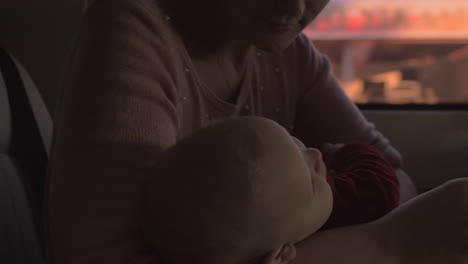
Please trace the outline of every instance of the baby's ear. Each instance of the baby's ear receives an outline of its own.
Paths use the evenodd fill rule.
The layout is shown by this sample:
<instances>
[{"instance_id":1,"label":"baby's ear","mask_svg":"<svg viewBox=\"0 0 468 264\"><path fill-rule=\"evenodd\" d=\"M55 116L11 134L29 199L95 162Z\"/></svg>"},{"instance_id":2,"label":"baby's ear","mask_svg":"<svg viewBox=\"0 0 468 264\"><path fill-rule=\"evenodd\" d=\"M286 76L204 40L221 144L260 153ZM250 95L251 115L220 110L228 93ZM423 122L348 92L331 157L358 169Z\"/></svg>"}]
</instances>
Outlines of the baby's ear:
<instances>
[{"instance_id":1,"label":"baby's ear","mask_svg":"<svg viewBox=\"0 0 468 264\"><path fill-rule=\"evenodd\" d=\"M295 247L292 243L288 243L278 248L273 250L264 257L261 263L262 264L286 264L290 262L294 259L296 255L296 251Z\"/></svg>"}]
</instances>

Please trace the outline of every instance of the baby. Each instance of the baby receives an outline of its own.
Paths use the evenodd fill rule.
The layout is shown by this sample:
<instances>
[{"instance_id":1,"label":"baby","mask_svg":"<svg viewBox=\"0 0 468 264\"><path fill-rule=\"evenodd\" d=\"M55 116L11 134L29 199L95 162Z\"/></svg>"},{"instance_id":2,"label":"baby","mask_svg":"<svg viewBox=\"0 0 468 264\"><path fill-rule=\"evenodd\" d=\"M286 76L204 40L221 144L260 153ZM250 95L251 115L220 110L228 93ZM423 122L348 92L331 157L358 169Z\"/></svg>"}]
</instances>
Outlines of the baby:
<instances>
[{"instance_id":1,"label":"baby","mask_svg":"<svg viewBox=\"0 0 468 264\"><path fill-rule=\"evenodd\" d=\"M193 134L165 152L152 172L146 186L145 225L145 232L161 259L168 263L222 264L263 263L289 263L295 256L295 244L316 232L325 224L330 217L333 205L333 196L331 187L336 188L334 180L340 183L339 174L327 180L327 169L320 153L317 149L307 148L299 141L289 135L287 131L273 121L256 117L243 117L218 122ZM353 166L344 165L357 163L351 152L361 152L370 160L375 160L376 152L361 144L351 144L335 153L346 161L334 166L344 166L348 173L360 172L374 174L370 162ZM357 203L362 202L365 196L357 197ZM390 167L385 161L383 167ZM393 174L388 179L396 178Z\"/></svg>"}]
</instances>

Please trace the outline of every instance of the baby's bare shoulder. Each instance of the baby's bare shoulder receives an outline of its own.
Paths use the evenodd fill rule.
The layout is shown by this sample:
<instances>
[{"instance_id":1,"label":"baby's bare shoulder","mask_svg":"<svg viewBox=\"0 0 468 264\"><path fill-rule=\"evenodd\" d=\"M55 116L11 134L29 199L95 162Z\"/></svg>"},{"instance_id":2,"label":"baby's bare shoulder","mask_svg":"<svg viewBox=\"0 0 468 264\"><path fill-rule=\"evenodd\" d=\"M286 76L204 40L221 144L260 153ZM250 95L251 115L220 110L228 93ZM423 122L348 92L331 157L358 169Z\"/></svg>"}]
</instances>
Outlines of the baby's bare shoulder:
<instances>
[{"instance_id":1,"label":"baby's bare shoulder","mask_svg":"<svg viewBox=\"0 0 468 264\"><path fill-rule=\"evenodd\" d=\"M468 179L459 179L448 182L431 191L417 197L404 204L382 219L379 224L384 232L384 236L389 238L392 242L390 246L391 250L399 259L401 264L412 263L432 263L436 264L451 263L468 263L468 222L468 183Z\"/></svg>"},{"instance_id":2,"label":"baby's bare shoulder","mask_svg":"<svg viewBox=\"0 0 468 264\"><path fill-rule=\"evenodd\" d=\"M357 264L377 263L382 264L468 264L468 209L468 179L458 179L449 182L431 191L412 199L378 221L358 226L354 226L324 231L313 235L297 244L297 257L294 263L299 264L315 263L332 264L340 263Z\"/></svg>"},{"instance_id":3,"label":"baby's bare shoulder","mask_svg":"<svg viewBox=\"0 0 468 264\"><path fill-rule=\"evenodd\" d=\"M348 264L391 264L396 263L393 256L387 252L387 246L380 233L379 225L372 223L363 225L346 227L323 231L319 233L311 235L310 237L296 245L297 249L297 255L294 264L320 263L325 264L347 263Z\"/></svg>"}]
</instances>

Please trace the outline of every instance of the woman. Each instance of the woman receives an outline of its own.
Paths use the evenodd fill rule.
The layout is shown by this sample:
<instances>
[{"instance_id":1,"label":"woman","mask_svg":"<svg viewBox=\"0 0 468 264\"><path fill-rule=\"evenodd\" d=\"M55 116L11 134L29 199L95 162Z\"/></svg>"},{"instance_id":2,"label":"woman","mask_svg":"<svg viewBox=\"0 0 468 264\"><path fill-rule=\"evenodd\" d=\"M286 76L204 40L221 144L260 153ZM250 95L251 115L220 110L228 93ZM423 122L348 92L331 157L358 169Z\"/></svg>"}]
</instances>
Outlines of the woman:
<instances>
[{"instance_id":1,"label":"woman","mask_svg":"<svg viewBox=\"0 0 468 264\"><path fill-rule=\"evenodd\" d=\"M325 142L340 142L359 141L371 144L380 149L398 172L402 183L410 183L401 168L401 157L385 138L369 124L355 106L344 94L330 71L329 63L300 32L327 4L328 0L200 0L97 0L90 8L84 20L73 51L65 88L61 92L49 182L48 211L49 254L53 263L153 263L154 256L140 232L141 187L147 168L152 165L161 151L197 129L219 119L239 115L257 115L273 119L285 127L308 146L319 146ZM413 195L402 188L403 198Z\"/></svg>"}]
</instances>

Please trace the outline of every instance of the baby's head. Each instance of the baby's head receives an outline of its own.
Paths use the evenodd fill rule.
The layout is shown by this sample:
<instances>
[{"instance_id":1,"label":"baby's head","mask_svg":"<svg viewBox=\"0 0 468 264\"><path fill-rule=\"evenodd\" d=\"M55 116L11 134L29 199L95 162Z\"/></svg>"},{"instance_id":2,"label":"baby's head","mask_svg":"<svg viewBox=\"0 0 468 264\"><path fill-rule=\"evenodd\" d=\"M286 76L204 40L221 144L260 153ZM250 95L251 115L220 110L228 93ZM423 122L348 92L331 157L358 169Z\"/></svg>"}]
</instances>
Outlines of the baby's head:
<instances>
[{"instance_id":1,"label":"baby's head","mask_svg":"<svg viewBox=\"0 0 468 264\"><path fill-rule=\"evenodd\" d=\"M218 122L193 134L165 152L151 172L146 186L145 231L161 258L169 263L219 264L264 263L286 263L295 257L295 249L293 244L302 240L319 229L329 217L332 205L332 195L326 180L326 169L319 151L315 149L307 149L297 140L289 136L286 130L276 123L267 119L255 117L241 117Z\"/></svg>"}]
</instances>

